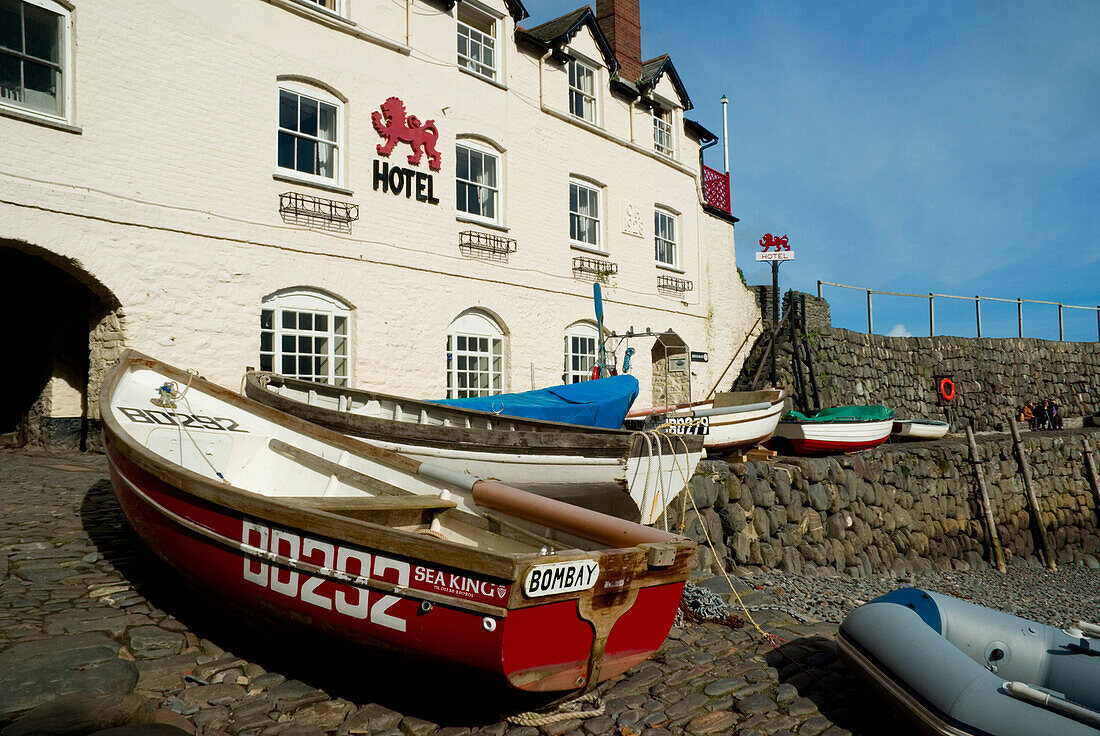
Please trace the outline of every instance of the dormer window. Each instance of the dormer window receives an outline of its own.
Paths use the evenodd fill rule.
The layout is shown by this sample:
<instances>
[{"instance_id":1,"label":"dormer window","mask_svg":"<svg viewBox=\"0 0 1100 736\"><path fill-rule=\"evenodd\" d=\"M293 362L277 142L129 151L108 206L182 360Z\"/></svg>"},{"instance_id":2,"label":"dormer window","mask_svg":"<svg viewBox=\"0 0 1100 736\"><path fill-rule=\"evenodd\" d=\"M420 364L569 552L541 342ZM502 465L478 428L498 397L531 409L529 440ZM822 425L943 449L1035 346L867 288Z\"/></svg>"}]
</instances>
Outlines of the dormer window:
<instances>
[{"instance_id":1,"label":"dormer window","mask_svg":"<svg viewBox=\"0 0 1100 736\"><path fill-rule=\"evenodd\" d=\"M574 59L569 62L568 68L569 76L569 110L571 114L590 123L596 124L595 69L578 60Z\"/></svg>"},{"instance_id":2,"label":"dormer window","mask_svg":"<svg viewBox=\"0 0 1100 736\"><path fill-rule=\"evenodd\" d=\"M497 19L466 2L461 2L458 8L457 21L457 62L460 67L468 70L479 76L492 80L497 80L498 59L497 54Z\"/></svg>"},{"instance_id":3,"label":"dormer window","mask_svg":"<svg viewBox=\"0 0 1100 736\"><path fill-rule=\"evenodd\" d=\"M674 153L672 130L672 111L655 106L652 112L653 122L654 150L664 156L673 157Z\"/></svg>"}]
</instances>

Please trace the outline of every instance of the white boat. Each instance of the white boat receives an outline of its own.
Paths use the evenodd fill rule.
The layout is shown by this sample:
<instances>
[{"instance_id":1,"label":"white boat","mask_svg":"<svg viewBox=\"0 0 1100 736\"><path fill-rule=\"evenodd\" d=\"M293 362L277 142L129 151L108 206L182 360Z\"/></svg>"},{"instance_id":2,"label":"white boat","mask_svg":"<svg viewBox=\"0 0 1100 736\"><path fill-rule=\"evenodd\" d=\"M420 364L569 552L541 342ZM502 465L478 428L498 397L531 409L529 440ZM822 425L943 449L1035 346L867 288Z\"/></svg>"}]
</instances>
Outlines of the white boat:
<instances>
[{"instance_id":1,"label":"white boat","mask_svg":"<svg viewBox=\"0 0 1100 736\"><path fill-rule=\"evenodd\" d=\"M909 420L898 420L893 423L892 433L895 437L918 440L932 440L944 437L948 431L950 426L948 422L936 420L920 419L911 419Z\"/></svg>"},{"instance_id":2,"label":"white boat","mask_svg":"<svg viewBox=\"0 0 1100 736\"><path fill-rule=\"evenodd\" d=\"M720 392L711 400L679 405L632 411L627 414L628 421L645 422L645 426L657 426L673 434L702 436L705 449L712 454L725 454L738 449L751 448L769 439L774 433L784 409L786 393L782 388L748 392Z\"/></svg>"},{"instance_id":3,"label":"white boat","mask_svg":"<svg viewBox=\"0 0 1100 736\"><path fill-rule=\"evenodd\" d=\"M370 391L316 383L255 371L245 375L245 395L269 406L375 445L423 461L430 461L478 478L491 478L522 489L645 524L657 523L668 505L686 485L703 453L701 438L657 432L632 432L503 415Z\"/></svg>"},{"instance_id":4,"label":"white boat","mask_svg":"<svg viewBox=\"0 0 1100 736\"><path fill-rule=\"evenodd\" d=\"M879 405L869 406L848 406L823 409L811 418L796 412L790 412L781 419L771 442L781 453L789 447L797 455L818 455L856 452L874 447L885 442L889 437L893 428L892 411Z\"/></svg>"}]
</instances>

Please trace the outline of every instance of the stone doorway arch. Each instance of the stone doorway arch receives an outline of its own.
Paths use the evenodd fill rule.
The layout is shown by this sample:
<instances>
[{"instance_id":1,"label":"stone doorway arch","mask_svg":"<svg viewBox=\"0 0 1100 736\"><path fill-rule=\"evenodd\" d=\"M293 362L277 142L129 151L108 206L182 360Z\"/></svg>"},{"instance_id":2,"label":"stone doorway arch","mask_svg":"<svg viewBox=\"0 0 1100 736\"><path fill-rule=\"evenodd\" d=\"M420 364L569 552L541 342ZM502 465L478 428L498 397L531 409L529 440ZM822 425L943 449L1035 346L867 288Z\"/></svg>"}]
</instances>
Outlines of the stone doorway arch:
<instances>
[{"instance_id":1,"label":"stone doorway arch","mask_svg":"<svg viewBox=\"0 0 1100 736\"><path fill-rule=\"evenodd\" d=\"M661 406L691 402L691 382L689 352L688 346L680 336L671 329L657 337L651 350L652 372L652 384L653 406Z\"/></svg>"},{"instance_id":2,"label":"stone doorway arch","mask_svg":"<svg viewBox=\"0 0 1100 736\"><path fill-rule=\"evenodd\" d=\"M116 296L77 262L24 242L0 239L0 294L4 294L8 310L4 333L7 359L0 363L0 444L20 446L25 444L86 449L99 447L97 391L107 368L123 350L121 307Z\"/></svg>"}]
</instances>

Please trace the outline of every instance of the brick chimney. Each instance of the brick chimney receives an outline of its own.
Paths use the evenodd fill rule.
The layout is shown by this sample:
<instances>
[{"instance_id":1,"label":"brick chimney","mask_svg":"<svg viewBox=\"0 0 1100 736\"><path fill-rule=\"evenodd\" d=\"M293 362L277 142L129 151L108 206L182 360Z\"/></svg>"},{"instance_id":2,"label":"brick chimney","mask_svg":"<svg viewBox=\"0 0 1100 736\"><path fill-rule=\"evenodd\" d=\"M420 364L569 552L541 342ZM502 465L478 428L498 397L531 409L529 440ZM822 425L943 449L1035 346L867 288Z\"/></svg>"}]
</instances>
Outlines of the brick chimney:
<instances>
[{"instance_id":1,"label":"brick chimney","mask_svg":"<svg viewBox=\"0 0 1100 736\"><path fill-rule=\"evenodd\" d=\"M619 75L626 81L635 82L641 77L640 20L639 0L597 0L596 13L597 22L608 41L620 65Z\"/></svg>"}]
</instances>

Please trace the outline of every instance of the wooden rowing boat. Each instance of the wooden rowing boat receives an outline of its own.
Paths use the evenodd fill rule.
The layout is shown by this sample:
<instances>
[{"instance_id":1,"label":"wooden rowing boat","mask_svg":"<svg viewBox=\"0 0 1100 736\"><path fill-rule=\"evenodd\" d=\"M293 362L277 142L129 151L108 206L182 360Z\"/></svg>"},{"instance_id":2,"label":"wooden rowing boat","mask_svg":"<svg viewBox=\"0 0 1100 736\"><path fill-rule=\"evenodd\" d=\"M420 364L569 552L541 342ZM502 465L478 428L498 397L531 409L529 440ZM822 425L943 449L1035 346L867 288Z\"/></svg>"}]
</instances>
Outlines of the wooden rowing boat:
<instances>
[{"instance_id":1,"label":"wooden rowing boat","mask_svg":"<svg viewBox=\"0 0 1100 736\"><path fill-rule=\"evenodd\" d=\"M139 353L127 351L103 380L100 409L112 483L124 513L144 543L199 590L239 610L246 617L307 628L354 644L385 648L472 668L520 689L534 691L584 690L645 660L664 641L677 610L696 545L686 538L483 480L356 441L258 403Z\"/></svg>"},{"instance_id":2,"label":"wooden rowing boat","mask_svg":"<svg viewBox=\"0 0 1100 736\"><path fill-rule=\"evenodd\" d=\"M782 453L788 449L799 455L817 455L851 453L873 448L885 442L889 437L893 427L892 410L879 405L833 407L821 410L811 418L793 410L782 416L770 444Z\"/></svg>"},{"instance_id":3,"label":"wooden rowing boat","mask_svg":"<svg viewBox=\"0 0 1100 736\"><path fill-rule=\"evenodd\" d=\"M503 415L359 389L353 389L288 378L275 374L251 371L244 378L245 395L254 400L377 446L482 478L492 478L529 491L646 524L654 524L691 477L702 454L701 437L675 437L665 433L639 433Z\"/></svg>"},{"instance_id":4,"label":"wooden rowing boat","mask_svg":"<svg viewBox=\"0 0 1100 736\"><path fill-rule=\"evenodd\" d=\"M774 433L784 409L786 393L783 389L770 389L759 391L718 393L713 399L685 404L632 411L627 413L628 427L631 422L642 422L641 427L659 426L673 434L702 436L704 447L709 454L720 455L755 446L769 439Z\"/></svg>"},{"instance_id":5,"label":"wooden rowing boat","mask_svg":"<svg viewBox=\"0 0 1100 736\"><path fill-rule=\"evenodd\" d=\"M945 421L922 419L910 419L908 420L897 420L893 422L892 435L896 438L918 440L928 440L939 439L945 436L951 426Z\"/></svg>"}]
</instances>

